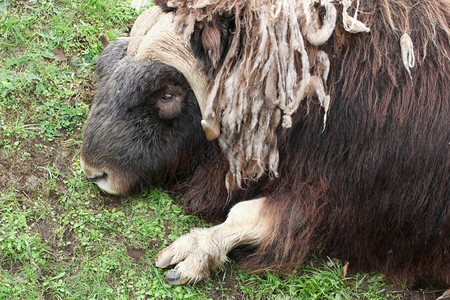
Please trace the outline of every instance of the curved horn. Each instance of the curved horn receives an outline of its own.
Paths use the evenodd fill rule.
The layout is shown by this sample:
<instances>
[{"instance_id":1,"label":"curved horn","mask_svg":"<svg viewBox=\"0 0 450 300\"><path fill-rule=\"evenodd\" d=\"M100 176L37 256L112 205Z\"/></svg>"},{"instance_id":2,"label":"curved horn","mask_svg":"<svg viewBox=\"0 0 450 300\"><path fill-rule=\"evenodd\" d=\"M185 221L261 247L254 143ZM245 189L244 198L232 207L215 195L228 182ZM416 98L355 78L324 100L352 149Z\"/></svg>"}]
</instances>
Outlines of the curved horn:
<instances>
[{"instance_id":1,"label":"curved horn","mask_svg":"<svg viewBox=\"0 0 450 300\"><path fill-rule=\"evenodd\" d=\"M158 6L155 6L145 11L136 19L130 32L130 39L129 44L127 50L127 55L135 56L141 43L143 38L148 32L159 20L164 13Z\"/></svg>"},{"instance_id":2,"label":"curved horn","mask_svg":"<svg viewBox=\"0 0 450 300\"><path fill-rule=\"evenodd\" d=\"M150 17L154 18L151 26L148 24L149 20L142 22L138 17L139 22L134 25L133 29L140 24L144 25L143 34L137 29L132 31L136 32L135 36L130 38L140 41L133 41L132 49L129 45L128 53L135 56L135 61L157 61L172 66L184 75L193 90L198 102L203 118L201 124L208 140L215 140L220 134L220 124L217 119L211 120L206 110L207 88L208 83L206 74L198 67L192 49L188 46L182 34L178 31L174 20L175 16L174 13L162 13L158 7L153 7L144 13L146 19ZM137 50L133 47L138 44Z\"/></svg>"}]
</instances>

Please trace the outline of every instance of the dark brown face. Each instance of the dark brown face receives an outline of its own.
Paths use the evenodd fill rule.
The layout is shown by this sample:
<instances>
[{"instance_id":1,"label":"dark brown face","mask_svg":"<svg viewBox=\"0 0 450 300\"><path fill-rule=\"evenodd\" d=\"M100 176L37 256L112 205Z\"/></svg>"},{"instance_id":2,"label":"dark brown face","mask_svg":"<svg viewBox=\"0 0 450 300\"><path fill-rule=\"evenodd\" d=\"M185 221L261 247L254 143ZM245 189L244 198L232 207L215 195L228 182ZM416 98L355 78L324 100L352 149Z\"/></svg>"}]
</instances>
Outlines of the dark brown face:
<instances>
[{"instance_id":1,"label":"dark brown face","mask_svg":"<svg viewBox=\"0 0 450 300\"><path fill-rule=\"evenodd\" d=\"M183 75L170 66L155 62L135 62L133 57L126 56L127 38L112 43L104 50L97 64L98 85L91 111L83 131L83 143L81 151L81 161L84 172L90 178L103 190L112 194L127 194L145 186L159 184L169 180L192 168L188 160L193 158L206 141L200 124L201 114L194 95Z\"/></svg>"}]
</instances>

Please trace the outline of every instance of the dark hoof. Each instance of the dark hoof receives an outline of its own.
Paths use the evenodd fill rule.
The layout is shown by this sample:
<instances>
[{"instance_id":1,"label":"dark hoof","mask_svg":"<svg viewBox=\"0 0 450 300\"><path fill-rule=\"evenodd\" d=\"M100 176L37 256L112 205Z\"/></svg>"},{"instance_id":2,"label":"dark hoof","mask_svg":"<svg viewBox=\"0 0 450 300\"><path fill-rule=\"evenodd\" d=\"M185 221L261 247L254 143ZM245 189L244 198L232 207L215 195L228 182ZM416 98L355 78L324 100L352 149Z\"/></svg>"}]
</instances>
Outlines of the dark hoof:
<instances>
[{"instance_id":1,"label":"dark hoof","mask_svg":"<svg viewBox=\"0 0 450 300\"><path fill-rule=\"evenodd\" d=\"M187 281L187 280L181 276L182 275L175 270L169 270L165 278L165 282L169 284L176 285L182 285L188 282Z\"/></svg>"},{"instance_id":2,"label":"dark hoof","mask_svg":"<svg viewBox=\"0 0 450 300\"><path fill-rule=\"evenodd\" d=\"M158 268L163 268L163 269L167 268L171 265L171 261L172 257L163 258L159 259L159 256L156 260L155 258L155 266Z\"/></svg>"},{"instance_id":3,"label":"dark hoof","mask_svg":"<svg viewBox=\"0 0 450 300\"><path fill-rule=\"evenodd\" d=\"M172 248L171 247L167 247L169 248L166 248L159 253L155 259L155 263L156 267L161 268L167 268L171 265L173 265L177 262L172 262L173 257L174 257Z\"/></svg>"}]
</instances>

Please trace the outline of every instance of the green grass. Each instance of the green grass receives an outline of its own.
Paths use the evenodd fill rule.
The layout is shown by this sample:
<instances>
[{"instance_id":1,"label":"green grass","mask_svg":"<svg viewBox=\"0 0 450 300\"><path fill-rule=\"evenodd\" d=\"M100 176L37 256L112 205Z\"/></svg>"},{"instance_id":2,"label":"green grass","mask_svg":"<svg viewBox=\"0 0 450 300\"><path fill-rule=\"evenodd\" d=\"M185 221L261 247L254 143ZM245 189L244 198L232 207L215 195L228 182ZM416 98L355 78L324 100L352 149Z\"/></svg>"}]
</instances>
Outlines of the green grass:
<instances>
[{"instance_id":1,"label":"green grass","mask_svg":"<svg viewBox=\"0 0 450 300\"><path fill-rule=\"evenodd\" d=\"M330 266L318 259L313 259L295 274L281 276L271 272L255 275L241 270L231 261L205 281L193 285L173 287L164 282L165 271L154 267L153 259L158 252L193 226L209 226L202 219L186 215L179 204L162 191L154 189L133 197L126 198L106 196L83 176L78 158L82 126L87 116L95 85L94 67L102 48L98 35L104 32L112 41L127 34L137 14L127 0L0 0L0 299L229 299L382 299L402 296L410 292L403 288L385 290L388 285L380 274L354 274L344 279L342 263L334 263Z\"/></svg>"}]
</instances>

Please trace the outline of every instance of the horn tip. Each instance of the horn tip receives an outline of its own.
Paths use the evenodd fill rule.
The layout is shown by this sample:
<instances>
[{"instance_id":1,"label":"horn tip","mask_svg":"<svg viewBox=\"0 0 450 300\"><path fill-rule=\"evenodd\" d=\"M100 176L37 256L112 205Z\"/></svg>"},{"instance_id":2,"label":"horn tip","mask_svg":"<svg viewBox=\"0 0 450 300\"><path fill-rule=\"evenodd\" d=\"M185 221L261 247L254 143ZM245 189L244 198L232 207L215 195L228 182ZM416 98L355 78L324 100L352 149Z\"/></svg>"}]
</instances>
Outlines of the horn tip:
<instances>
[{"instance_id":1,"label":"horn tip","mask_svg":"<svg viewBox=\"0 0 450 300\"><path fill-rule=\"evenodd\" d=\"M203 120L202 119L201 124L205 133L206 137L208 141L212 141L218 138L220 134L220 124L218 120L215 120L212 122L213 124L205 120Z\"/></svg>"}]
</instances>

